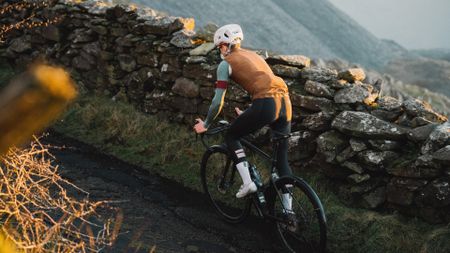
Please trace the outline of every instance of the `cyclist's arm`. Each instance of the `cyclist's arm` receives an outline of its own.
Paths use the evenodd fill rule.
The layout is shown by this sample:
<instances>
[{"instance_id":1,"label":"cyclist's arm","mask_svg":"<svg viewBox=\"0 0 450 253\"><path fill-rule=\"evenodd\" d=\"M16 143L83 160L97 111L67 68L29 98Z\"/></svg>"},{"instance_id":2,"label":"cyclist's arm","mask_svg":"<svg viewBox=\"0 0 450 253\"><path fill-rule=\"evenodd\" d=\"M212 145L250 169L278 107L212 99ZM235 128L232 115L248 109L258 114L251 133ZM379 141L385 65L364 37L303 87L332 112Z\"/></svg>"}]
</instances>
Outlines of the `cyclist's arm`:
<instances>
[{"instance_id":1,"label":"cyclist's arm","mask_svg":"<svg viewBox=\"0 0 450 253\"><path fill-rule=\"evenodd\" d=\"M231 74L231 69L229 65L226 61L222 61L219 65L217 71L217 80L216 85L215 94L210 107L204 125L207 129L210 125L219 114L223 106L225 96L230 74Z\"/></svg>"}]
</instances>

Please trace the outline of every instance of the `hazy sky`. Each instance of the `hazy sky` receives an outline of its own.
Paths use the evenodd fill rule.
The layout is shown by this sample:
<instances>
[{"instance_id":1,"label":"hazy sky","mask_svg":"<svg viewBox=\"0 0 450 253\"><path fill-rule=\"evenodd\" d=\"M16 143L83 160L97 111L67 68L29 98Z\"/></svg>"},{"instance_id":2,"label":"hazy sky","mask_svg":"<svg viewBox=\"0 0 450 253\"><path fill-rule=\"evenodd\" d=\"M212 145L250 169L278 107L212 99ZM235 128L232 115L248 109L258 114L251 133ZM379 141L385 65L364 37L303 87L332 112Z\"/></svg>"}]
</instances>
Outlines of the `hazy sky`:
<instances>
[{"instance_id":1,"label":"hazy sky","mask_svg":"<svg viewBox=\"0 0 450 253\"><path fill-rule=\"evenodd\" d=\"M337 7L342 10L375 35L380 38L392 39L408 49L429 48L450 48L450 0L329 0Z\"/></svg>"}]
</instances>

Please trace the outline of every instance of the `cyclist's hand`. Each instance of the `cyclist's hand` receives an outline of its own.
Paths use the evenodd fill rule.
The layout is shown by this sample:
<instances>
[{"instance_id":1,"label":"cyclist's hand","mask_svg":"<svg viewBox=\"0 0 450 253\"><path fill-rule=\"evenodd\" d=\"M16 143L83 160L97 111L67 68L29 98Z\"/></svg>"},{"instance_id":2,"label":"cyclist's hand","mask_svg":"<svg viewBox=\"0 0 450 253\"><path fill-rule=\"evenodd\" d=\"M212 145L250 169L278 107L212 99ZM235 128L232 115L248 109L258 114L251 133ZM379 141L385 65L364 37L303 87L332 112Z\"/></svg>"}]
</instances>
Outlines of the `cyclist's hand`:
<instances>
[{"instance_id":1,"label":"cyclist's hand","mask_svg":"<svg viewBox=\"0 0 450 253\"><path fill-rule=\"evenodd\" d=\"M203 133L207 131L207 128L204 127L204 121L199 118L196 119L197 122L194 127L195 132L198 134L199 134Z\"/></svg>"},{"instance_id":2,"label":"cyclist's hand","mask_svg":"<svg viewBox=\"0 0 450 253\"><path fill-rule=\"evenodd\" d=\"M235 111L238 116L242 114L244 112L241 110L237 107L235 107Z\"/></svg>"}]
</instances>

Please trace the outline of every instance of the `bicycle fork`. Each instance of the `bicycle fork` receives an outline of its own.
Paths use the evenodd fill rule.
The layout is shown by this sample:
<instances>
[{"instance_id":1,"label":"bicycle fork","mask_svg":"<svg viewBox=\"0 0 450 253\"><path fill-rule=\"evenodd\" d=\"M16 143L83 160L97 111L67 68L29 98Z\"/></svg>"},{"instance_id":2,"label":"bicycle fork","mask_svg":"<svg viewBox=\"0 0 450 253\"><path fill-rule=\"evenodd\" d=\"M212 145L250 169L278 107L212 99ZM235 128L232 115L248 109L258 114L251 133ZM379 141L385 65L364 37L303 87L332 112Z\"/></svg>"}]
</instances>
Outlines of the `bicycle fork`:
<instances>
[{"instance_id":1,"label":"bicycle fork","mask_svg":"<svg viewBox=\"0 0 450 253\"><path fill-rule=\"evenodd\" d=\"M225 168L221 177L219 182L218 187L219 192L224 193L228 190L230 186L234 183L235 169L231 168L231 172L229 176L229 181L227 178L228 173L230 170L231 160L229 159L227 159L226 163Z\"/></svg>"}]
</instances>

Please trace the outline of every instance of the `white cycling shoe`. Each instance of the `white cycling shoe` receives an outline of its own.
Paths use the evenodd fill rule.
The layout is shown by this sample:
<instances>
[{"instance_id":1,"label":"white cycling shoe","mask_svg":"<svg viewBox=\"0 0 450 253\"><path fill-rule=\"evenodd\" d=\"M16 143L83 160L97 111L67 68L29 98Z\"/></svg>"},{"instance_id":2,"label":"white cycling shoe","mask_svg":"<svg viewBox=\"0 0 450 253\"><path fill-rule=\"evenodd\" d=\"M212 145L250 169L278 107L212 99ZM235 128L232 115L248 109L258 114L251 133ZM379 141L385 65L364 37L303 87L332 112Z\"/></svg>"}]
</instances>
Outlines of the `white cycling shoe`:
<instances>
[{"instance_id":1,"label":"white cycling shoe","mask_svg":"<svg viewBox=\"0 0 450 253\"><path fill-rule=\"evenodd\" d=\"M242 198L246 196L251 193L253 193L257 191L257 187L254 182L253 182L246 184L247 185L242 184L239 190L236 194L236 198Z\"/></svg>"}]
</instances>

